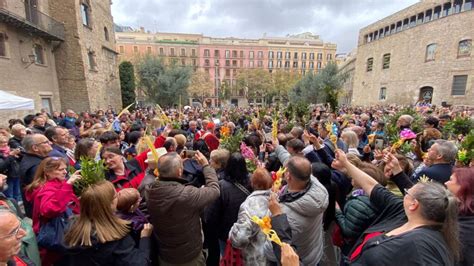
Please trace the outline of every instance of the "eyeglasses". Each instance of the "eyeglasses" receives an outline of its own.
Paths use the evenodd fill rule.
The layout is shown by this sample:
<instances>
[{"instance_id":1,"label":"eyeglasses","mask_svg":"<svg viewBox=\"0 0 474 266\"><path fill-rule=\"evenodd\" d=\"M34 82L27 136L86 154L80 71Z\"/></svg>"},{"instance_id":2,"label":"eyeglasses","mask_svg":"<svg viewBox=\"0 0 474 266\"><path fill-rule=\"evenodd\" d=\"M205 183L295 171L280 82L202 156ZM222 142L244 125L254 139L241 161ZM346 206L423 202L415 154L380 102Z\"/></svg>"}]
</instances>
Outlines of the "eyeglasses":
<instances>
[{"instance_id":1,"label":"eyeglasses","mask_svg":"<svg viewBox=\"0 0 474 266\"><path fill-rule=\"evenodd\" d=\"M408 189L406 188L404 188L405 195L409 195L411 197L415 200L417 199L409 192L408 193Z\"/></svg>"},{"instance_id":2,"label":"eyeglasses","mask_svg":"<svg viewBox=\"0 0 474 266\"><path fill-rule=\"evenodd\" d=\"M0 239L5 239L9 238L13 236L17 238L18 238L18 235L21 229L22 229L22 225L20 221L19 220L19 224L17 228L16 228L10 233L6 235L2 236L0 236Z\"/></svg>"}]
</instances>

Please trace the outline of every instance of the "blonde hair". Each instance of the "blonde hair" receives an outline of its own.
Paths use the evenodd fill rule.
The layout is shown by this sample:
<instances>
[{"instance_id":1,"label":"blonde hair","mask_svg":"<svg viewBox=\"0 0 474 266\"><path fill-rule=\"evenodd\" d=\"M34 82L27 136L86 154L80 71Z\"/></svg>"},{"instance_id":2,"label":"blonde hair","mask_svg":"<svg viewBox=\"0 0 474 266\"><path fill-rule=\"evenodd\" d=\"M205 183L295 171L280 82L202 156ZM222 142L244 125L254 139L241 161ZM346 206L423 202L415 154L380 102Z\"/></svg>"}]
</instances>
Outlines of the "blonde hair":
<instances>
[{"instance_id":1,"label":"blonde hair","mask_svg":"<svg viewBox=\"0 0 474 266\"><path fill-rule=\"evenodd\" d=\"M80 200L80 216L74 220L70 228L66 233L64 237L65 244L70 247L85 246L92 246L91 236L94 235L100 243L104 243L121 239L127 235L130 230L128 222L119 218L115 215L111 205L115 197L115 189L113 184L108 181L101 181L88 187L82 194Z\"/></svg>"},{"instance_id":2,"label":"blonde hair","mask_svg":"<svg viewBox=\"0 0 474 266\"><path fill-rule=\"evenodd\" d=\"M118 192L117 197L117 209L118 211L127 212L131 209L131 207L137 203L140 197L140 194L137 189L133 188L125 188Z\"/></svg>"},{"instance_id":3,"label":"blonde hair","mask_svg":"<svg viewBox=\"0 0 474 266\"><path fill-rule=\"evenodd\" d=\"M4 135L0 135L0 141L8 142L9 138L8 137Z\"/></svg>"},{"instance_id":4,"label":"blonde hair","mask_svg":"<svg viewBox=\"0 0 474 266\"><path fill-rule=\"evenodd\" d=\"M348 147L351 148L357 148L359 143L358 137L356 133L354 131L350 130L344 130L342 133L341 138L346 137L345 141Z\"/></svg>"},{"instance_id":5,"label":"blonde hair","mask_svg":"<svg viewBox=\"0 0 474 266\"><path fill-rule=\"evenodd\" d=\"M46 174L58 169L61 165L67 166L67 165L66 161L62 158L58 157L49 157L42 160L42 161L39 165L35 173L32 183L24 189L28 192L32 192L37 188L43 186L49 179Z\"/></svg>"},{"instance_id":6,"label":"blonde hair","mask_svg":"<svg viewBox=\"0 0 474 266\"><path fill-rule=\"evenodd\" d=\"M216 163L220 165L221 168L225 168L229 159L230 155L230 152L226 149L216 149L218 150L213 150L210 154L210 158Z\"/></svg>"},{"instance_id":7,"label":"blonde hair","mask_svg":"<svg viewBox=\"0 0 474 266\"><path fill-rule=\"evenodd\" d=\"M182 134L178 134L174 136L175 139L177 143L178 148L179 147L184 147L184 146L186 143L186 137Z\"/></svg>"}]
</instances>

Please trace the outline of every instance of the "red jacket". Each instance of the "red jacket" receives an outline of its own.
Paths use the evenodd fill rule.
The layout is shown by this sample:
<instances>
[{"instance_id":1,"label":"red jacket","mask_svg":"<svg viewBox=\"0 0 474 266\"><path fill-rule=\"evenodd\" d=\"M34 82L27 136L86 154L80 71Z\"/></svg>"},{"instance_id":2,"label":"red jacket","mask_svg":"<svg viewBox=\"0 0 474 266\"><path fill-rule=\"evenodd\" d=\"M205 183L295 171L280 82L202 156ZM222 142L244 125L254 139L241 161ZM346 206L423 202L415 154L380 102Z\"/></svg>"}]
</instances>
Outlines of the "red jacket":
<instances>
[{"instance_id":1,"label":"red jacket","mask_svg":"<svg viewBox=\"0 0 474 266\"><path fill-rule=\"evenodd\" d=\"M69 184L64 180L53 179L48 181L42 186L37 188L32 192L26 192L26 198L28 201L33 203L33 213L32 217L33 223L33 229L36 234L38 234L40 229L40 224L44 224L49 220L56 217L65 212L67 207L70 207L76 215L80 212L79 201L73 191L73 186Z\"/></svg>"}]
</instances>

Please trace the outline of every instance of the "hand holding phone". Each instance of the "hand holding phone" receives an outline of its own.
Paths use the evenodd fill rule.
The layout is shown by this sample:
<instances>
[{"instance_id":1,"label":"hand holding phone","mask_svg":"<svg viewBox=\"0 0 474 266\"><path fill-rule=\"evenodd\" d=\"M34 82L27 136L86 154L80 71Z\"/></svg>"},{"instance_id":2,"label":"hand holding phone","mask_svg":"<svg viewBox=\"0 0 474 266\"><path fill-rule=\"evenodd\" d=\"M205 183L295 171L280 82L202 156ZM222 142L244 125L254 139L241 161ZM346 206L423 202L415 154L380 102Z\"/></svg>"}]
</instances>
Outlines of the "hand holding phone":
<instances>
[{"instance_id":1,"label":"hand holding phone","mask_svg":"<svg viewBox=\"0 0 474 266\"><path fill-rule=\"evenodd\" d=\"M184 153L185 158L193 158L195 156L196 152L197 151L191 150L185 150Z\"/></svg>"},{"instance_id":2,"label":"hand holding phone","mask_svg":"<svg viewBox=\"0 0 474 266\"><path fill-rule=\"evenodd\" d=\"M375 149L378 150L382 150L384 145L384 140L382 139L376 139L375 142Z\"/></svg>"}]
</instances>

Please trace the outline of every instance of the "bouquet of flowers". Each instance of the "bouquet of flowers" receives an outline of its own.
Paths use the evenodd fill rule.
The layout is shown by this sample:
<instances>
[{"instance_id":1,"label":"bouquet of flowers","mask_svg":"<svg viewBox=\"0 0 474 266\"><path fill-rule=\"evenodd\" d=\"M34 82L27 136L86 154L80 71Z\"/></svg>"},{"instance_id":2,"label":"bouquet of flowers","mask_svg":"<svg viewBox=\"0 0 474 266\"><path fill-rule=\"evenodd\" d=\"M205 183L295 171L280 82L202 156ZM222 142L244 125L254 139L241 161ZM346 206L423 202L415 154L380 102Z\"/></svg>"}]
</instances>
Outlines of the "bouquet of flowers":
<instances>
[{"instance_id":1,"label":"bouquet of flowers","mask_svg":"<svg viewBox=\"0 0 474 266\"><path fill-rule=\"evenodd\" d=\"M252 173L256 170L257 166L257 159L252 149L249 147L243 142L242 142L240 146L240 151L242 155L245 159L246 164L248 172L251 173Z\"/></svg>"},{"instance_id":2,"label":"bouquet of flowers","mask_svg":"<svg viewBox=\"0 0 474 266\"><path fill-rule=\"evenodd\" d=\"M411 151L411 147L408 141L407 143L407 139L408 140L416 139L417 136L416 135L412 130L408 129L404 129L399 133L400 138L392 145L391 149L394 150L399 150L401 153L406 154Z\"/></svg>"},{"instance_id":3,"label":"bouquet of flowers","mask_svg":"<svg viewBox=\"0 0 474 266\"><path fill-rule=\"evenodd\" d=\"M226 126L222 126L220 130L220 148L226 149L231 153L239 151L240 144L244 136L241 130L238 130L235 134L231 135L230 128Z\"/></svg>"},{"instance_id":4,"label":"bouquet of flowers","mask_svg":"<svg viewBox=\"0 0 474 266\"><path fill-rule=\"evenodd\" d=\"M474 129L472 129L466 137L465 137L461 143L457 158L460 163L465 166L468 166L473 159L474 161Z\"/></svg>"}]
</instances>

